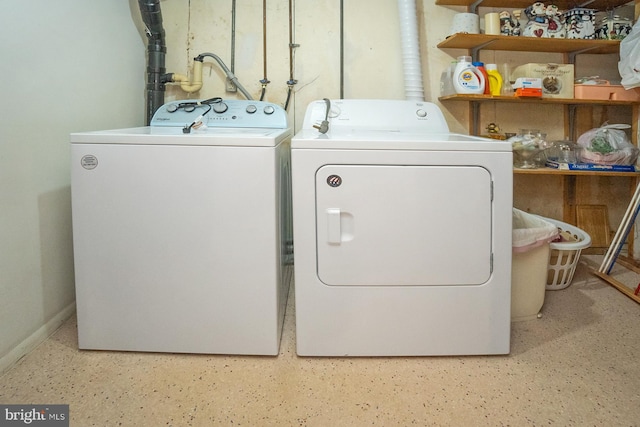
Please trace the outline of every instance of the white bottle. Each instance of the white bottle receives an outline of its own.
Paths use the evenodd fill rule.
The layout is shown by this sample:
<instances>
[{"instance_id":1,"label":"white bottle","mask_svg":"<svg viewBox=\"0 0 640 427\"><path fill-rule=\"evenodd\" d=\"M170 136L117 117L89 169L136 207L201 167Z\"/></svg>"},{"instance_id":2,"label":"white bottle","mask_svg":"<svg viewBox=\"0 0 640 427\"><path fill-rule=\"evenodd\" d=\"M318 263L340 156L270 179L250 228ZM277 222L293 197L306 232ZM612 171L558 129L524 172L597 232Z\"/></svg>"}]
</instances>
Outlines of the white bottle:
<instances>
[{"instance_id":1,"label":"white bottle","mask_svg":"<svg viewBox=\"0 0 640 427\"><path fill-rule=\"evenodd\" d=\"M475 67L472 64L470 56L460 56L458 59L458 63L453 74L453 85L457 94L483 94L486 82L482 73Z\"/></svg>"}]
</instances>

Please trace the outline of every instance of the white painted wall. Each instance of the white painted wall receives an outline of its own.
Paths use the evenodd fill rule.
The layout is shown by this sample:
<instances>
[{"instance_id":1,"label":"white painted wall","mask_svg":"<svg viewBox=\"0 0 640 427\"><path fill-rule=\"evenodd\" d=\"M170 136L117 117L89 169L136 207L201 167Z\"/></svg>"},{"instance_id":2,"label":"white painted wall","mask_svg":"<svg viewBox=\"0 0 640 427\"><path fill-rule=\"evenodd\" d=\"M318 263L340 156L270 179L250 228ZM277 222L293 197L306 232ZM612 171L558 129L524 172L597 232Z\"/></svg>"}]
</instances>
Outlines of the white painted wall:
<instances>
[{"instance_id":1,"label":"white painted wall","mask_svg":"<svg viewBox=\"0 0 640 427\"><path fill-rule=\"evenodd\" d=\"M132 2L136 9L124 1L32 0L28 2L0 0L0 73L3 77L0 105L0 373L36 344L74 311L74 285L70 199L69 132L142 125L144 120L145 42L131 15L138 16L137 2Z\"/></svg>"},{"instance_id":2,"label":"white painted wall","mask_svg":"<svg viewBox=\"0 0 640 427\"><path fill-rule=\"evenodd\" d=\"M393 0L344 0L344 82L343 93L345 98L404 99L404 87L401 57L401 44L397 2ZM297 131L300 127L307 105L315 99L340 98L340 0L325 1L293 1L293 42L299 45L294 52L295 102L290 103L289 116ZM231 0L190 0L190 11L184 2L166 0L161 3L167 36L167 72L187 74L192 66L192 59L200 53L211 52L221 57L227 66L231 67ZM259 98L261 86L259 82L264 77L263 50L263 1L237 1L235 24L235 74L255 99ZM267 5L267 76L271 83L267 86L266 100L284 105L290 73L289 64L289 0L268 0ZM439 73L452 58L435 47L446 35L451 17L458 10L436 6L433 0L417 0L417 5L422 47L425 55L422 59L426 99L435 101L439 93ZM242 93L225 93L224 74L213 60L205 59L203 87L198 93L188 94L173 85L167 89L167 100L190 98L207 98L216 96L243 99Z\"/></svg>"}]
</instances>

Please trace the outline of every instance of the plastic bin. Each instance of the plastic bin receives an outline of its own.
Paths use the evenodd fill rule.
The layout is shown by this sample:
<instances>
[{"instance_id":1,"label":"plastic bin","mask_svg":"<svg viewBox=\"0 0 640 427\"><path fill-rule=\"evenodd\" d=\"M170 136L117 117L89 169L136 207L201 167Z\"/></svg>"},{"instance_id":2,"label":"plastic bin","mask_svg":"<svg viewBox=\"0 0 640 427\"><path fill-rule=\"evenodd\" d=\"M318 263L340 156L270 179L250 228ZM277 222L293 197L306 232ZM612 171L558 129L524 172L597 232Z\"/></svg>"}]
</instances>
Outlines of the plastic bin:
<instances>
[{"instance_id":1,"label":"plastic bin","mask_svg":"<svg viewBox=\"0 0 640 427\"><path fill-rule=\"evenodd\" d=\"M556 225L560 232L568 232L576 241L554 242L550 242L550 254L548 267L546 290L558 290L565 289L571 284L579 259L582 250L591 246L591 236L583 230L572 225L550 218L540 217L543 219Z\"/></svg>"},{"instance_id":2,"label":"plastic bin","mask_svg":"<svg viewBox=\"0 0 640 427\"><path fill-rule=\"evenodd\" d=\"M518 321L536 319L544 303L547 279L548 265L550 250L550 242L558 236L558 229L556 225L539 216L527 213L513 208L513 238L511 302L511 321Z\"/></svg>"}]
</instances>

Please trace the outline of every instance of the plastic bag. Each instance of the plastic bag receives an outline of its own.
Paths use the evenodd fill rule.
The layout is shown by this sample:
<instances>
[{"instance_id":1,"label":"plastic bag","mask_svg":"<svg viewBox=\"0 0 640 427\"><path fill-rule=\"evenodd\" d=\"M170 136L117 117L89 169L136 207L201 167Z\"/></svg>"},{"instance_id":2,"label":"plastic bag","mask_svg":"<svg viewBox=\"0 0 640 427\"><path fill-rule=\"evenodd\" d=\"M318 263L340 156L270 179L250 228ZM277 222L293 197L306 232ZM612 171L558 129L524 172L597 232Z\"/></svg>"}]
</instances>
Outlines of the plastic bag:
<instances>
[{"instance_id":1,"label":"plastic bag","mask_svg":"<svg viewBox=\"0 0 640 427\"><path fill-rule=\"evenodd\" d=\"M512 241L513 251L517 253L526 252L534 248L550 242L556 238L559 232L557 226L545 220L538 216L530 214L513 207L512 228Z\"/></svg>"},{"instance_id":2,"label":"plastic bag","mask_svg":"<svg viewBox=\"0 0 640 427\"><path fill-rule=\"evenodd\" d=\"M621 78L622 78L621 83L626 90L640 86L640 19L633 26L630 33L620 42L620 60L618 63L618 67Z\"/></svg>"},{"instance_id":3,"label":"plastic bag","mask_svg":"<svg viewBox=\"0 0 640 427\"><path fill-rule=\"evenodd\" d=\"M604 165L631 165L635 163L638 156L639 150L630 141L623 129L627 129L632 126L624 124L612 124L589 130L580 136L577 141L580 148L578 151L578 158L581 162L586 163Z\"/></svg>"}]
</instances>

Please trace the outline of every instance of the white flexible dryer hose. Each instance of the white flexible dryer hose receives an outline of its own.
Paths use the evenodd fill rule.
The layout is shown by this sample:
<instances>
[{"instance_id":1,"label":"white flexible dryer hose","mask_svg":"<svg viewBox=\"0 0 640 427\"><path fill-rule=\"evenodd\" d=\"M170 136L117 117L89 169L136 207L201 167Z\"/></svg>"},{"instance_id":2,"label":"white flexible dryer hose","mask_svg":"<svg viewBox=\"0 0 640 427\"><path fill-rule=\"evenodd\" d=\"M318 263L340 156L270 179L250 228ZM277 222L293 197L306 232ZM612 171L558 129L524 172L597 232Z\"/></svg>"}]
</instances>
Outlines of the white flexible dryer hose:
<instances>
[{"instance_id":1,"label":"white flexible dryer hose","mask_svg":"<svg viewBox=\"0 0 640 427\"><path fill-rule=\"evenodd\" d=\"M418 30L415 0L398 0L399 20L401 33L402 49L402 57L404 72L405 96L407 100L424 101L424 92Z\"/></svg>"}]
</instances>

